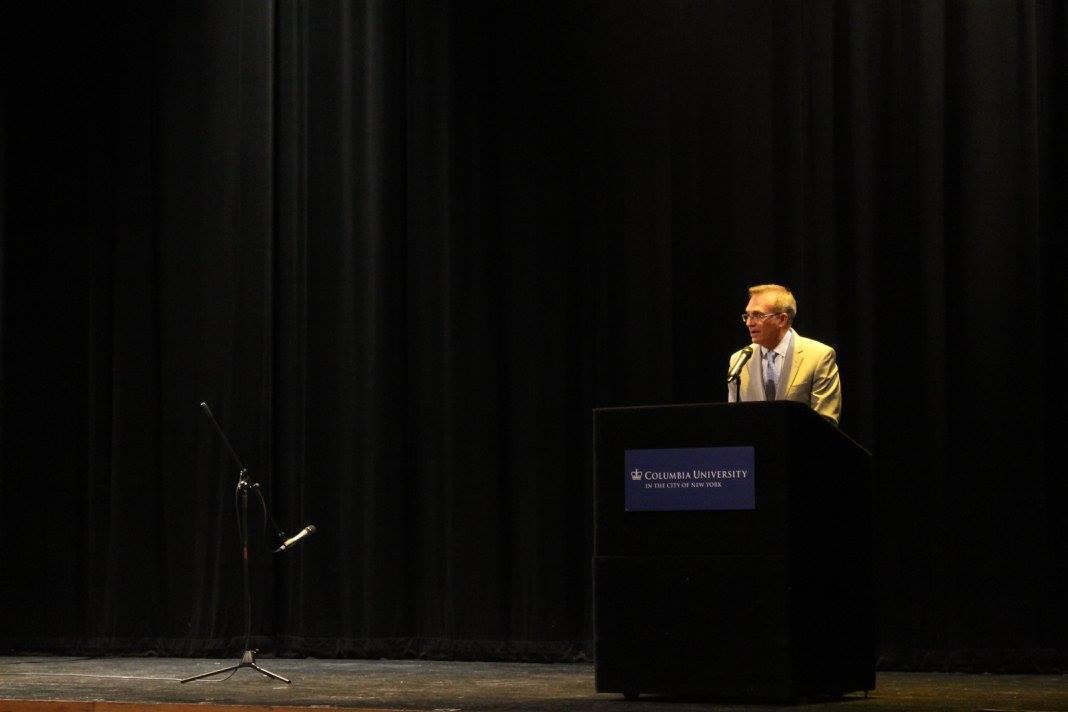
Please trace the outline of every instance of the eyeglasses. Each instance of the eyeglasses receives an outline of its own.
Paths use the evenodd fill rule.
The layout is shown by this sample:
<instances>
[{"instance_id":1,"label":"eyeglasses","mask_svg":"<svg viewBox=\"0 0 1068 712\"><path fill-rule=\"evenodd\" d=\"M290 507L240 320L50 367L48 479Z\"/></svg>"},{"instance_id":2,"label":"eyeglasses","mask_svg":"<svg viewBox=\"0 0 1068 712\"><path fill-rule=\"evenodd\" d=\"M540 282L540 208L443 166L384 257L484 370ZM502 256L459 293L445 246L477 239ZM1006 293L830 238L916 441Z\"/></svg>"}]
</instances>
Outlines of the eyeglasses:
<instances>
[{"instance_id":1,"label":"eyeglasses","mask_svg":"<svg viewBox=\"0 0 1068 712\"><path fill-rule=\"evenodd\" d=\"M753 312L751 313L743 313L741 316L741 320L743 324L747 324L751 320L761 322L772 316L783 314L784 312L765 314L758 312Z\"/></svg>"}]
</instances>

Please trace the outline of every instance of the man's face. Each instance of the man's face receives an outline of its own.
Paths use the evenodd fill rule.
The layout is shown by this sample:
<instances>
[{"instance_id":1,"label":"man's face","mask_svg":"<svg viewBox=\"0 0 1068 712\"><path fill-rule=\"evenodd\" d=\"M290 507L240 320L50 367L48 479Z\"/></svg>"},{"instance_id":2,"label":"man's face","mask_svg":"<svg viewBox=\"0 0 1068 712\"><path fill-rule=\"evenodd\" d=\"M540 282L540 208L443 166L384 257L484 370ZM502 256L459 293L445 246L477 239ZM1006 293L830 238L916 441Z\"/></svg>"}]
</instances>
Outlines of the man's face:
<instances>
[{"instance_id":1,"label":"man's face","mask_svg":"<svg viewBox=\"0 0 1068 712\"><path fill-rule=\"evenodd\" d=\"M748 318L746 325L753 343L772 349L777 346L788 329L788 315L781 313L763 318ZM758 294L752 296L745 310L747 314L771 315L775 312L773 295L767 294Z\"/></svg>"}]
</instances>

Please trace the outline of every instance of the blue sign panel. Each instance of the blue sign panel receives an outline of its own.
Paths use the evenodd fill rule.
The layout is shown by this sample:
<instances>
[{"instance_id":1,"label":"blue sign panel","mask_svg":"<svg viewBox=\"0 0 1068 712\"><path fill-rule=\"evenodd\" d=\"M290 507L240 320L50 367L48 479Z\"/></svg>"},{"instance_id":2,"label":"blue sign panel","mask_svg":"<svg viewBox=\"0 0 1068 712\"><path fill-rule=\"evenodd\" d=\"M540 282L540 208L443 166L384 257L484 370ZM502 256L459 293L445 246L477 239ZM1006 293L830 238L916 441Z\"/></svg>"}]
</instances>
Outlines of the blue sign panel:
<instances>
[{"instance_id":1,"label":"blue sign panel","mask_svg":"<svg viewBox=\"0 0 1068 712\"><path fill-rule=\"evenodd\" d=\"M750 446L721 447L625 450L625 511L739 510L755 510L755 483L754 448Z\"/></svg>"}]
</instances>

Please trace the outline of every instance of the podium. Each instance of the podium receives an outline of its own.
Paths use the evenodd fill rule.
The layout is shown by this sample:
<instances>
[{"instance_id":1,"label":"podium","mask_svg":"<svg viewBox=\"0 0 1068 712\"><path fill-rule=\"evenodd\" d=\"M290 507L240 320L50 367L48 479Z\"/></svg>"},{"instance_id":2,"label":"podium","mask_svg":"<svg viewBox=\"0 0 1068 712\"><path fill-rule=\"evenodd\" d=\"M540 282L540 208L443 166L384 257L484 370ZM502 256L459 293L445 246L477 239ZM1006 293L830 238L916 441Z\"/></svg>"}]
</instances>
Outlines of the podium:
<instances>
[{"instance_id":1,"label":"podium","mask_svg":"<svg viewBox=\"0 0 1068 712\"><path fill-rule=\"evenodd\" d=\"M870 453L802 403L778 401L600 409L594 411L595 538L593 559L595 671L597 692L622 692L629 700L644 693L742 700L793 701L874 689L876 648L872 553Z\"/></svg>"}]
</instances>

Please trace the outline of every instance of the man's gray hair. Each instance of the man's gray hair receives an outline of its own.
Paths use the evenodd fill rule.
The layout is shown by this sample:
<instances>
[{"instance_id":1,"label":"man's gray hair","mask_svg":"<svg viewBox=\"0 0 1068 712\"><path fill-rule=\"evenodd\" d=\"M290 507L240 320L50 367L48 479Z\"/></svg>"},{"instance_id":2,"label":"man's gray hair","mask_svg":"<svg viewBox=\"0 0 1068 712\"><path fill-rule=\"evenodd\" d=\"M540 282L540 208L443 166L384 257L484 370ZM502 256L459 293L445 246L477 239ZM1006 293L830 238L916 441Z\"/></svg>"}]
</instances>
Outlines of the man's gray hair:
<instances>
[{"instance_id":1,"label":"man's gray hair","mask_svg":"<svg viewBox=\"0 0 1068 712\"><path fill-rule=\"evenodd\" d=\"M796 317L797 309L796 301L791 291L787 288L783 286L775 284L764 284L750 287L748 291L751 297L760 294L770 294L774 295L774 308L776 312L786 313L788 315L791 325Z\"/></svg>"}]
</instances>

